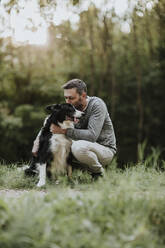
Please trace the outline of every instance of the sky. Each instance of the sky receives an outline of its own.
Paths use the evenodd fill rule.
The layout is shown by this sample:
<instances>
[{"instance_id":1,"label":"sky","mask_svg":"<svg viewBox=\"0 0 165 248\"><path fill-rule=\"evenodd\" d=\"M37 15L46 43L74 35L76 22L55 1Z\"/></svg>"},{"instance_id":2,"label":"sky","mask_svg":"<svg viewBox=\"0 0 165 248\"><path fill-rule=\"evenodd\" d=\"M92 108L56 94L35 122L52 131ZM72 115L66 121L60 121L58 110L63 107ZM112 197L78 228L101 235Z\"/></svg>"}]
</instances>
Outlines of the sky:
<instances>
[{"instance_id":1,"label":"sky","mask_svg":"<svg viewBox=\"0 0 165 248\"><path fill-rule=\"evenodd\" d=\"M17 13L16 7L12 7L10 14L7 14L4 9L4 5L11 1L9 0L1 0L0 5L0 15L4 17L5 23L0 20L0 36L3 37L11 36L14 42L25 42L30 44L41 45L46 44L47 38L47 24L44 19L41 15L39 10L38 1L34 0L18 0L19 8L19 13ZM106 11L107 9L112 8L112 4L115 8L116 15L122 16L128 8L127 0L83 0L82 3L81 10L76 7L69 5L69 7L66 7L66 0L56 0L57 4L56 9L53 13L53 21L55 25L59 25L63 21L69 19L74 25L79 19L79 12L84 11L82 10L87 10L90 3L93 2L95 3L96 7L100 8L102 11ZM121 25L122 32L130 32L129 24L126 22ZM107 4L104 3L107 2Z\"/></svg>"}]
</instances>

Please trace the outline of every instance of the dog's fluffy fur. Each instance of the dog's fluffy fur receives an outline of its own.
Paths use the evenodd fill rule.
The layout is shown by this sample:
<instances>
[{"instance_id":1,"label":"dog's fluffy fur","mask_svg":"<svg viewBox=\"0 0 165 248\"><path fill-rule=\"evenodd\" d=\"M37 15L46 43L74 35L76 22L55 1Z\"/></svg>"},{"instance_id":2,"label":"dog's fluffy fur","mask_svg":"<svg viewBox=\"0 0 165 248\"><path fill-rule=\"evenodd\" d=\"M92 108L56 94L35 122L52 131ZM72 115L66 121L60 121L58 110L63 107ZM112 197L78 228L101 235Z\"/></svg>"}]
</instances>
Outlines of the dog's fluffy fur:
<instances>
[{"instance_id":1,"label":"dog's fluffy fur","mask_svg":"<svg viewBox=\"0 0 165 248\"><path fill-rule=\"evenodd\" d=\"M35 170L36 167L39 173L39 181L37 185L39 187L45 185L46 181L46 170L49 163L50 168L49 170L53 179L57 179L58 175L67 173L70 178L72 169L70 165L68 165L68 158L72 142L69 138L62 134L54 134L50 131L50 127L52 123L59 126L63 129L74 128L74 119L82 117L82 112L77 110L70 104L65 103L63 104L56 104L48 106L47 109L51 114L46 120L41 132L39 139L39 149L37 153L37 157L34 157L33 159L31 171ZM26 170L25 173L28 174L28 170Z\"/></svg>"}]
</instances>

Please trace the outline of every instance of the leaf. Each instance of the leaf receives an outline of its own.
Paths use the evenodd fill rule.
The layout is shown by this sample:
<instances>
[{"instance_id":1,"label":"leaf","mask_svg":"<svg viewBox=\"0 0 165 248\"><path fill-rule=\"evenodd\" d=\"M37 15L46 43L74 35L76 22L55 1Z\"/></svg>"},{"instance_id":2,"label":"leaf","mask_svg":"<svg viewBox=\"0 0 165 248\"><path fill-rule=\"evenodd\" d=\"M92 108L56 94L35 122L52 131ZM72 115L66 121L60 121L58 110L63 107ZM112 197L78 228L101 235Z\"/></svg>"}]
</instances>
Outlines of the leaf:
<instances>
[{"instance_id":1,"label":"leaf","mask_svg":"<svg viewBox=\"0 0 165 248\"><path fill-rule=\"evenodd\" d=\"M73 5L75 5L79 3L79 0L73 0Z\"/></svg>"}]
</instances>

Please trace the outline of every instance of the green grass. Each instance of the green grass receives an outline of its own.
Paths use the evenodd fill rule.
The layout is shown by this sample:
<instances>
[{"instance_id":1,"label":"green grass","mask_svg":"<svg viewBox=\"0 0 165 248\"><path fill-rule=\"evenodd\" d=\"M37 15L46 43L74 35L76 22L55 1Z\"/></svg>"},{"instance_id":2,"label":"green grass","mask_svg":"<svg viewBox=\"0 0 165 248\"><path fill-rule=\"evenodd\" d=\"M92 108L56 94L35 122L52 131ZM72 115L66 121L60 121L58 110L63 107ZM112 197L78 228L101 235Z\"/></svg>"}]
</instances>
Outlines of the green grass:
<instances>
[{"instance_id":1,"label":"green grass","mask_svg":"<svg viewBox=\"0 0 165 248\"><path fill-rule=\"evenodd\" d=\"M18 172L16 165L0 167L0 189L25 189L30 190L19 197L18 198L1 196L0 199L0 247L5 248L95 248L99 247L106 248L165 248L165 173L158 170L151 166L147 168L145 162L123 170L117 169L115 159L110 168L107 170L105 178L94 181L90 175L76 170L73 175L73 181L69 182L67 178L61 177L58 185L52 182L48 181L45 190L46 194L42 195L36 194L43 189L36 189L37 178L25 178L22 172Z\"/></svg>"}]
</instances>

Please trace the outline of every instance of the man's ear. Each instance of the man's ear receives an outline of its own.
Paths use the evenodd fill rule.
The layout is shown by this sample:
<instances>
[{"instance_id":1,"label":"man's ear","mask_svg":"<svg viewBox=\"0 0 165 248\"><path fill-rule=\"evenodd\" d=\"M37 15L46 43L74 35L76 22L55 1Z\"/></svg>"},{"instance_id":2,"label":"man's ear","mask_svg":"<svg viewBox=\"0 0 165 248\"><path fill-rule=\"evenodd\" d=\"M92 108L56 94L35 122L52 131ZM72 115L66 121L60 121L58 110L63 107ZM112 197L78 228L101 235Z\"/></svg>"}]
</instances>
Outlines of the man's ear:
<instances>
[{"instance_id":1,"label":"man's ear","mask_svg":"<svg viewBox=\"0 0 165 248\"><path fill-rule=\"evenodd\" d=\"M84 90L82 93L82 96L86 98L87 96L87 94Z\"/></svg>"},{"instance_id":2,"label":"man's ear","mask_svg":"<svg viewBox=\"0 0 165 248\"><path fill-rule=\"evenodd\" d=\"M60 104L52 104L54 105L50 105L46 107L46 110L50 113L54 111L58 111L60 108Z\"/></svg>"}]
</instances>

